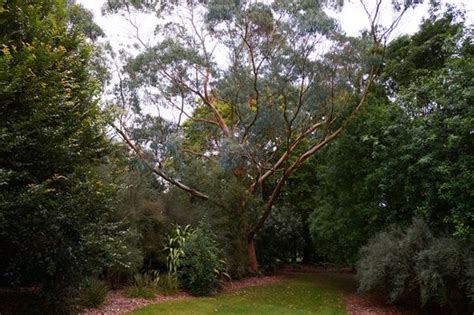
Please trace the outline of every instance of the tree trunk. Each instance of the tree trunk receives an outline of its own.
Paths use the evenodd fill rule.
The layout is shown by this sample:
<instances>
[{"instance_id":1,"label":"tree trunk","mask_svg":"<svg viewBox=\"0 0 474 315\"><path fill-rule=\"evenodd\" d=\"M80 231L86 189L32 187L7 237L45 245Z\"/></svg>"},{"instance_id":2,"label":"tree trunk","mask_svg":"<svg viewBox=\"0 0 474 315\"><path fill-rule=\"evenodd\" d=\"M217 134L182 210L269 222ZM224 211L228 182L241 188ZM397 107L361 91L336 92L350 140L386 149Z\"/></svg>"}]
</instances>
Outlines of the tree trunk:
<instances>
[{"instance_id":1,"label":"tree trunk","mask_svg":"<svg viewBox=\"0 0 474 315\"><path fill-rule=\"evenodd\" d=\"M253 238L249 240L248 241L247 249L248 257L248 265L249 271L251 271L253 273L258 273L259 270L257 261L255 247Z\"/></svg>"}]
</instances>

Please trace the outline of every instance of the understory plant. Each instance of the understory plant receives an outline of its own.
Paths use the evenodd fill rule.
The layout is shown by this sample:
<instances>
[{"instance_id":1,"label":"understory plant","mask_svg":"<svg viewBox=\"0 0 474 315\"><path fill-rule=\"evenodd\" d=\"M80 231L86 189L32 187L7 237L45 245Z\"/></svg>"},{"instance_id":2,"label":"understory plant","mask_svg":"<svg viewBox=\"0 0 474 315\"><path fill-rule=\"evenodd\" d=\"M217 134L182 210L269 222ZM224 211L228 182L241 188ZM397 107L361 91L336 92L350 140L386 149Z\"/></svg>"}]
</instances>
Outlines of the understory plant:
<instances>
[{"instance_id":1,"label":"understory plant","mask_svg":"<svg viewBox=\"0 0 474 315\"><path fill-rule=\"evenodd\" d=\"M177 226L172 231L168 237L168 243L164 250L168 252L167 259L167 270L170 275L176 275L180 262L181 257L184 255L183 247L186 242L187 238L192 234L191 226L187 224L184 228Z\"/></svg>"},{"instance_id":2,"label":"understory plant","mask_svg":"<svg viewBox=\"0 0 474 315\"><path fill-rule=\"evenodd\" d=\"M183 255L181 258L178 271L178 277L182 286L192 294L196 296L204 296L213 294L217 292L221 286L221 282L227 275L225 267L225 263L221 258L222 254L217 244L215 235L207 224L202 221L199 225L188 237L183 247Z\"/></svg>"},{"instance_id":3,"label":"understory plant","mask_svg":"<svg viewBox=\"0 0 474 315\"><path fill-rule=\"evenodd\" d=\"M159 273L154 270L152 271L148 271L142 274L138 273L133 276L131 285L126 289L126 294L130 297L138 297L147 299L151 299L159 292L160 277Z\"/></svg>"},{"instance_id":4,"label":"understory plant","mask_svg":"<svg viewBox=\"0 0 474 315\"><path fill-rule=\"evenodd\" d=\"M159 292L165 295L170 295L176 293L179 289L179 283L176 274L173 274L168 273L161 275L160 279L159 288Z\"/></svg>"},{"instance_id":5,"label":"understory plant","mask_svg":"<svg viewBox=\"0 0 474 315\"><path fill-rule=\"evenodd\" d=\"M105 301L108 292L108 288L105 282L101 280L94 278L87 278L85 283L80 293L80 304L85 307L90 308L96 308L101 306Z\"/></svg>"},{"instance_id":6,"label":"understory plant","mask_svg":"<svg viewBox=\"0 0 474 315\"><path fill-rule=\"evenodd\" d=\"M466 311L473 306L474 298L472 290L474 281L472 260L473 246L472 240L449 237L438 237L432 234L428 225L424 220L417 218L406 231L394 226L387 230L376 235L360 252L361 259L357 263L357 274L359 282L359 290L363 292L376 290L384 293L390 303L394 303L417 299L422 307L436 306L447 307L453 312Z\"/></svg>"}]
</instances>

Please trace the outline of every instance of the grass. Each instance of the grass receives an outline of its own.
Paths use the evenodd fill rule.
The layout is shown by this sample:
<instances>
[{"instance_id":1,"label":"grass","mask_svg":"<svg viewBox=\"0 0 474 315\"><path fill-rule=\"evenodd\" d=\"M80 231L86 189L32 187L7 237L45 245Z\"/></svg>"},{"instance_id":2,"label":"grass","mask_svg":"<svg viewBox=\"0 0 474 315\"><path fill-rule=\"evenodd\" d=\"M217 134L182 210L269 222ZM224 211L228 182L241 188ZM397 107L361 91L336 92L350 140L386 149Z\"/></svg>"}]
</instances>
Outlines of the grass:
<instances>
[{"instance_id":1,"label":"grass","mask_svg":"<svg viewBox=\"0 0 474 315\"><path fill-rule=\"evenodd\" d=\"M353 280L346 275L321 273L323 274L299 274L281 282L259 286L244 288L234 292L223 293L213 297L201 298L196 298L166 302L159 304L147 306L132 313L137 315L152 314L267 314L319 314L323 315L346 314L343 298L344 291L352 290L354 286Z\"/></svg>"}]
</instances>

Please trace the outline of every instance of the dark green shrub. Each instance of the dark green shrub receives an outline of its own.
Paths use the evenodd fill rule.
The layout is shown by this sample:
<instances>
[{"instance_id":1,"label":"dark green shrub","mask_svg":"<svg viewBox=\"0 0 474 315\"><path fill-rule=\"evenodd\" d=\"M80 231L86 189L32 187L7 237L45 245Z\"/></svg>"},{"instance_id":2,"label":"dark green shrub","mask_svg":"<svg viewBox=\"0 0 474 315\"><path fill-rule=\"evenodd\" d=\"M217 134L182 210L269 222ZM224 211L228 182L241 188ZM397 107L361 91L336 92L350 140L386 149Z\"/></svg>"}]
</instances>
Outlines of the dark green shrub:
<instances>
[{"instance_id":1,"label":"dark green shrub","mask_svg":"<svg viewBox=\"0 0 474 315\"><path fill-rule=\"evenodd\" d=\"M472 254L472 245L466 247L465 240L453 238L437 238L433 236L427 224L422 219L414 219L412 224L405 232L395 226L386 231L378 234L359 252L362 258L358 261L357 268L360 291L373 291L384 292L391 303L402 302L408 299L418 299L421 307L430 305L447 306L453 311L466 308L469 303L469 295L472 303L472 277L469 264Z\"/></svg>"},{"instance_id":2,"label":"dark green shrub","mask_svg":"<svg viewBox=\"0 0 474 315\"><path fill-rule=\"evenodd\" d=\"M265 272L273 272L279 267L289 263L297 263L304 255L305 246L307 241L304 236L305 224L301 216L295 213L295 209L290 206L283 205L276 207L266 223L264 228L258 234L256 240L256 250L258 262L260 269Z\"/></svg>"},{"instance_id":3,"label":"dark green shrub","mask_svg":"<svg viewBox=\"0 0 474 315\"><path fill-rule=\"evenodd\" d=\"M94 278L90 278L85 281L85 284L80 294L80 304L85 307L91 308L95 308L99 307L104 303L107 296L108 288L105 282Z\"/></svg>"},{"instance_id":4,"label":"dark green shrub","mask_svg":"<svg viewBox=\"0 0 474 315\"><path fill-rule=\"evenodd\" d=\"M220 286L220 282L222 277L222 270L224 270L224 262L220 259L221 253L216 242L214 234L207 225L201 223L199 227L194 230L188 237L183 247L184 254L180 261L178 275L181 285L192 294L196 296L203 296L212 294L217 292Z\"/></svg>"}]
</instances>

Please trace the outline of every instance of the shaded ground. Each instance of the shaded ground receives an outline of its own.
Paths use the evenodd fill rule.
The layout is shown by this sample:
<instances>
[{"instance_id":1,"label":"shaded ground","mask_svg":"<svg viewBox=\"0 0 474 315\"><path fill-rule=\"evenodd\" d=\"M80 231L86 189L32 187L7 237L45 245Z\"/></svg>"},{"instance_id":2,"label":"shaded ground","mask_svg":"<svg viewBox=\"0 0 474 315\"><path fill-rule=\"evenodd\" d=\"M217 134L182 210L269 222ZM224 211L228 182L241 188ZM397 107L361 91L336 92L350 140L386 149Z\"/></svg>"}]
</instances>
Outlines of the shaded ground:
<instances>
[{"instance_id":1,"label":"shaded ground","mask_svg":"<svg viewBox=\"0 0 474 315\"><path fill-rule=\"evenodd\" d=\"M108 295L105 305L99 309L86 310L83 314L90 315L132 314L208 314L212 313L231 314L333 314L370 315L374 314L401 315L417 314L417 310L409 310L398 307L386 305L382 298L372 295L361 295L356 293L356 282L352 273L348 269L344 272L311 267L287 269L277 276L273 276L250 278L229 282L225 286L223 292L214 297L196 298L182 292L171 296L158 295L152 300L125 297L121 291L111 291ZM35 301L33 292L12 292L0 289L0 314L27 314L19 310L24 308L30 310Z\"/></svg>"}]
</instances>

